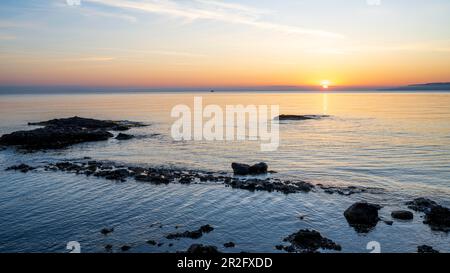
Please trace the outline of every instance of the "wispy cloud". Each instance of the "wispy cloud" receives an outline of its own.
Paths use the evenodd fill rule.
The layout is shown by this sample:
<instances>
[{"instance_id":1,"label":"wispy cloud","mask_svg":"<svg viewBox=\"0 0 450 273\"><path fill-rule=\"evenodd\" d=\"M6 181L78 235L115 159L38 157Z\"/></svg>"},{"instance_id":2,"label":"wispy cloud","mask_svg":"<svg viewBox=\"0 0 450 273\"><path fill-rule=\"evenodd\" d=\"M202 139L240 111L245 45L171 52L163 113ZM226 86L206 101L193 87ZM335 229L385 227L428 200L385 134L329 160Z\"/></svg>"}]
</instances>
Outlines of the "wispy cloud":
<instances>
[{"instance_id":1,"label":"wispy cloud","mask_svg":"<svg viewBox=\"0 0 450 273\"><path fill-rule=\"evenodd\" d=\"M296 26L276 23L263 20L261 15L265 12L248 6L215 0L208 1L204 0L197 0L178 2L167 0L154 0L142 1L120 0L86 0L83 2L88 2L121 9L138 11L142 12L159 14L182 18L186 20L211 20L229 23L244 25L267 30L291 34L310 35L322 37L335 38L343 38L342 34L316 29L304 28Z\"/></svg>"},{"instance_id":2,"label":"wispy cloud","mask_svg":"<svg viewBox=\"0 0 450 273\"><path fill-rule=\"evenodd\" d=\"M197 58L200 57L204 57L207 55L195 53L183 51L163 50L146 50L134 49L112 48L101 48L98 50L106 51L121 52L129 54L148 55L162 55L180 57L193 57Z\"/></svg>"}]
</instances>

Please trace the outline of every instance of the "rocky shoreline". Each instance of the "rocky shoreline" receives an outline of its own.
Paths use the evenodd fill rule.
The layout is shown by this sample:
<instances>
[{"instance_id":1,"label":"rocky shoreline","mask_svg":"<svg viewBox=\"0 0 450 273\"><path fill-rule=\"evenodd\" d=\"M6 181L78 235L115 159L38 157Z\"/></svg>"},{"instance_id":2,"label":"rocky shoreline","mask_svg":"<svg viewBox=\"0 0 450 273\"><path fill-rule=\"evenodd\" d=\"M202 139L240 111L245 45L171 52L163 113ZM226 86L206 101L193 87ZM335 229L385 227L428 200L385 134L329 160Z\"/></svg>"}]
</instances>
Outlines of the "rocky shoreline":
<instances>
[{"instance_id":1,"label":"rocky shoreline","mask_svg":"<svg viewBox=\"0 0 450 273\"><path fill-rule=\"evenodd\" d=\"M364 193L382 194L384 189L368 187L348 186L342 187L319 184L315 185L306 181L276 178L271 175L274 171L269 170L268 164L261 162L253 165L235 162L231 163L232 173L223 173L195 170L189 170L173 168L161 168L124 164L107 161L97 161L90 158L85 158L80 160L66 160L54 163L44 163L40 165L32 166L23 163L18 165L10 166L4 170L26 173L38 171L51 172L62 172L95 177L116 182L125 182L130 180L157 185L175 184L185 184L218 183L230 188L251 191L278 192L288 195L299 193L320 192L345 196ZM77 143L106 140L114 136L111 131L125 131L135 127L147 126L142 123L127 121L107 121L74 117L66 119L56 119L43 122L28 124L34 126L45 126L34 130L14 132L0 137L0 145L16 147L32 152L39 150L64 148ZM414 212L421 214L424 218L423 224L427 225L434 231L448 233L450 229L450 209L440 205L432 200L424 198L418 198L403 204L405 209L391 211L391 218L396 221L411 221L414 217ZM287 252L309 253L321 250L341 251L342 247L337 243L323 236L316 230L303 229L286 237L283 242L291 245L276 245L274 249ZM369 233L380 221L384 221L387 225L392 225L393 220L384 220L379 217L378 212L383 206L360 201L355 203L342 212L349 226L353 228L358 233ZM215 231L213 226L206 224L197 229L189 230L167 234L165 238L170 240L197 239L205 234ZM217 247L198 244L193 244L186 252L197 254L218 253ZM324 118L321 116L280 116L279 120L302 120ZM419 253L434 253L438 251L427 245L422 245L417 248ZM134 139L132 135L120 133L115 137L120 140L127 140ZM104 228L99 232L105 236L109 236L114 233L114 228ZM225 248L231 248L235 246L235 242L227 242L223 244ZM123 251L129 251L132 247L128 245L122 245L119 249ZM162 244L150 239L147 244L161 246ZM106 245L105 250L109 252L114 246Z\"/></svg>"}]
</instances>

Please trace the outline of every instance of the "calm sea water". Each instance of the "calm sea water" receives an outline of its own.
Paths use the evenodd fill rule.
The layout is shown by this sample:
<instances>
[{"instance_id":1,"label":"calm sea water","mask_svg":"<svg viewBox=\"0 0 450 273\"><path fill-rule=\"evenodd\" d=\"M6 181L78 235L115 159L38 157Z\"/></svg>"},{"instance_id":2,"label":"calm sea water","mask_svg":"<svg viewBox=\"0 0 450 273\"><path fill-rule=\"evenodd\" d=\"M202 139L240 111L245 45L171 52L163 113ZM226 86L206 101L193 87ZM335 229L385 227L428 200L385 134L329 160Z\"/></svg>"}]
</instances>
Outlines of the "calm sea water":
<instances>
[{"instance_id":1,"label":"calm sea water","mask_svg":"<svg viewBox=\"0 0 450 273\"><path fill-rule=\"evenodd\" d=\"M392 209L405 208L404 202L417 197L428 197L450 207L450 93L370 93L198 93L43 95L0 95L0 134L28 128L27 122L44 120L75 115L103 119L124 119L147 122L152 126L130 130L138 138L123 142L112 139L106 142L80 144L64 150L22 154L10 149L0 150L0 252L65 252L66 242L79 241L84 252L103 252L105 244L112 244L116 252L121 245L129 244L135 252L172 252L184 250L192 243L212 244L227 252L276 252L274 246L281 243L283 238L303 228L314 229L343 246L343 252L367 252L366 243L375 240L380 242L383 252L415 252L418 245L428 244L444 252L450 252L450 239L447 233L430 231L417 213L413 222L395 222L391 227L381 222L369 234L357 234L345 221L343 211L356 200L365 200L383 205L381 216L389 220ZM230 189L216 184L158 186L134 182L116 183L94 178L61 173L31 172L26 174L3 171L6 167L18 163L37 164L86 156L96 159L155 166L176 166L181 168L231 172L230 162L254 163L264 161L283 178L297 178L313 183L332 185L357 185L384 188L384 194L357 194L350 197L326 194L320 191L287 195L279 193L250 192ZM277 152L261 152L258 142L220 142L196 141L174 142L170 135L170 127L174 119L170 117L171 108L178 104L192 105L194 96L202 96L204 104L280 105L281 114L326 114L332 116L326 119L297 122L283 122L280 126L281 144ZM187 239L172 241L165 239L165 235L176 230L195 229L204 224L212 224L216 229L198 240ZM105 238L99 231L105 227L115 227L115 232ZM162 247L149 246L145 242L151 239L164 243ZM221 246L228 241L236 242L236 248L226 250ZM305 215L304 221L298 215Z\"/></svg>"}]
</instances>

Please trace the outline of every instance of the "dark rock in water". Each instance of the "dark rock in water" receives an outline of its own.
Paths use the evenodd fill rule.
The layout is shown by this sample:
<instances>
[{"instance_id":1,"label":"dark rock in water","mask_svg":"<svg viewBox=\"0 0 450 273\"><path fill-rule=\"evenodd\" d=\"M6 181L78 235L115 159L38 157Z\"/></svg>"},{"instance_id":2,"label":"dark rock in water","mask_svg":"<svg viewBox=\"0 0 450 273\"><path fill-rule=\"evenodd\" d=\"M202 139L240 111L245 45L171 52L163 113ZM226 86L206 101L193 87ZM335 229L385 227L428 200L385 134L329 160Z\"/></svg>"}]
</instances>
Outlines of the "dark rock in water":
<instances>
[{"instance_id":1,"label":"dark rock in water","mask_svg":"<svg viewBox=\"0 0 450 273\"><path fill-rule=\"evenodd\" d=\"M193 244L188 248L187 253L196 254L213 254L220 253L217 249L217 247L213 246L198 244Z\"/></svg>"},{"instance_id":2,"label":"dark rock in water","mask_svg":"<svg viewBox=\"0 0 450 273\"><path fill-rule=\"evenodd\" d=\"M109 180L125 181L126 179L127 178L131 176L130 172L126 169L118 169L114 170L109 170L99 171L94 174L94 176L101 177L102 177Z\"/></svg>"},{"instance_id":3,"label":"dark rock in water","mask_svg":"<svg viewBox=\"0 0 450 273\"><path fill-rule=\"evenodd\" d=\"M418 253L422 253L422 254L426 253L428 254L435 253L439 253L439 251L435 250L430 246L424 245L420 245L422 246L418 246Z\"/></svg>"},{"instance_id":4,"label":"dark rock in water","mask_svg":"<svg viewBox=\"0 0 450 273\"><path fill-rule=\"evenodd\" d=\"M224 246L226 248L234 248L235 247L235 243L231 242L227 242L229 243L225 243Z\"/></svg>"},{"instance_id":5,"label":"dark rock in water","mask_svg":"<svg viewBox=\"0 0 450 273\"><path fill-rule=\"evenodd\" d=\"M32 151L34 150L47 149L53 149L64 148L71 145L85 142L102 141L106 140L113 136L110 132L103 130L79 128L68 128L46 127L44 128L40 128L28 131L19 131L4 135L0 137L0 145L11 146L15 146Z\"/></svg>"},{"instance_id":6,"label":"dark rock in water","mask_svg":"<svg viewBox=\"0 0 450 273\"><path fill-rule=\"evenodd\" d=\"M120 140L129 140L134 138L134 136L132 135L121 133L119 133L116 137L115 139Z\"/></svg>"},{"instance_id":7,"label":"dark rock in water","mask_svg":"<svg viewBox=\"0 0 450 273\"><path fill-rule=\"evenodd\" d=\"M145 126L144 124L136 122L124 121L110 121L90 119L75 117L70 118L58 119L35 123L29 123L29 125L37 125L45 127L27 131L19 131L4 135L0 137L0 145L9 146L15 146L32 151L46 149L57 149L84 142L101 141L106 140L114 136L109 131L123 131L135 127Z\"/></svg>"},{"instance_id":8,"label":"dark rock in water","mask_svg":"<svg viewBox=\"0 0 450 273\"><path fill-rule=\"evenodd\" d=\"M139 122L125 121L100 120L88 118L85 118L74 116L76 117L56 119L40 122L32 123L28 123L28 125L47 126L62 128L73 128L100 129L114 131L123 131L128 130L134 127L142 127L147 125Z\"/></svg>"},{"instance_id":9,"label":"dark rock in water","mask_svg":"<svg viewBox=\"0 0 450 273\"><path fill-rule=\"evenodd\" d=\"M157 242L153 240L149 240L148 239L147 244L155 246L156 244L157 246Z\"/></svg>"},{"instance_id":10,"label":"dark rock in water","mask_svg":"<svg viewBox=\"0 0 450 273\"><path fill-rule=\"evenodd\" d=\"M426 212L430 211L433 207L437 206L437 203L429 199L425 198L417 198L412 201L406 203L409 209L420 212Z\"/></svg>"},{"instance_id":11,"label":"dark rock in water","mask_svg":"<svg viewBox=\"0 0 450 273\"><path fill-rule=\"evenodd\" d=\"M348 223L358 232L365 233L369 231L376 226L379 220L378 211L381 207L381 206L364 202L357 202L351 206L344 212L344 216L345 216Z\"/></svg>"},{"instance_id":12,"label":"dark rock in water","mask_svg":"<svg viewBox=\"0 0 450 273\"><path fill-rule=\"evenodd\" d=\"M301 230L291 235L284 239L285 242L290 242L297 252L315 252L319 249L327 249L339 251L342 249L341 246L329 239L324 237L318 232L314 230L309 230ZM287 247L283 247L284 249Z\"/></svg>"},{"instance_id":13,"label":"dark rock in water","mask_svg":"<svg viewBox=\"0 0 450 273\"><path fill-rule=\"evenodd\" d=\"M343 186L345 187L337 186L326 186L322 184L317 184L317 186L321 188L325 193L330 194L337 194L345 196L349 196L355 194L361 193L365 193L378 194L383 192L383 190L379 188L370 187L354 186Z\"/></svg>"},{"instance_id":14,"label":"dark rock in water","mask_svg":"<svg viewBox=\"0 0 450 273\"><path fill-rule=\"evenodd\" d=\"M107 235L113 232L114 230L114 228L104 228L100 231L103 235Z\"/></svg>"},{"instance_id":15,"label":"dark rock in water","mask_svg":"<svg viewBox=\"0 0 450 273\"><path fill-rule=\"evenodd\" d=\"M236 163L232 163L232 167L235 175L253 175L266 174L268 170L268 166L266 163L262 162L251 166L246 164Z\"/></svg>"},{"instance_id":16,"label":"dark rock in water","mask_svg":"<svg viewBox=\"0 0 450 273\"><path fill-rule=\"evenodd\" d=\"M245 180L236 179L224 182L234 188L244 189L251 191L266 191L270 192L275 191L281 192L287 194L301 192L307 192L311 191L315 186L311 184L303 181L294 182L288 181L283 182L281 181L272 181L268 179L263 180L259 179L249 179Z\"/></svg>"},{"instance_id":17,"label":"dark rock in water","mask_svg":"<svg viewBox=\"0 0 450 273\"><path fill-rule=\"evenodd\" d=\"M104 247L106 251L111 251L113 247L111 244L108 244Z\"/></svg>"},{"instance_id":18,"label":"dark rock in water","mask_svg":"<svg viewBox=\"0 0 450 273\"><path fill-rule=\"evenodd\" d=\"M450 231L450 209L439 205L431 208L431 210L425 214L425 219L424 223L429 225L433 230L448 232Z\"/></svg>"},{"instance_id":19,"label":"dark rock in water","mask_svg":"<svg viewBox=\"0 0 450 273\"><path fill-rule=\"evenodd\" d=\"M401 210L397 210L399 211L393 211L391 214L392 218L396 219L405 220L412 220L414 217L413 213L409 211Z\"/></svg>"},{"instance_id":20,"label":"dark rock in water","mask_svg":"<svg viewBox=\"0 0 450 273\"><path fill-rule=\"evenodd\" d=\"M131 248L131 246L125 245L120 248L122 252L123 251L124 252L130 250Z\"/></svg>"},{"instance_id":21,"label":"dark rock in water","mask_svg":"<svg viewBox=\"0 0 450 273\"><path fill-rule=\"evenodd\" d=\"M189 238L193 239L197 239L201 237L204 233L208 233L214 230L215 229L211 226L209 225L205 225L194 231L186 231L178 233L172 233L167 235L166 238L169 239Z\"/></svg>"},{"instance_id":22,"label":"dark rock in water","mask_svg":"<svg viewBox=\"0 0 450 273\"><path fill-rule=\"evenodd\" d=\"M203 233L209 233L213 231L215 229L210 225L208 224L200 227L200 231Z\"/></svg>"},{"instance_id":23,"label":"dark rock in water","mask_svg":"<svg viewBox=\"0 0 450 273\"><path fill-rule=\"evenodd\" d=\"M295 121L312 120L316 120L329 117L328 115L281 115L277 117L275 117L275 120L279 120L281 121L288 120Z\"/></svg>"},{"instance_id":24,"label":"dark rock in water","mask_svg":"<svg viewBox=\"0 0 450 273\"><path fill-rule=\"evenodd\" d=\"M21 165L17 165L6 168L6 171L14 170L15 171L19 171L23 173L27 173L27 172L35 169L35 168L25 164L19 164Z\"/></svg>"}]
</instances>

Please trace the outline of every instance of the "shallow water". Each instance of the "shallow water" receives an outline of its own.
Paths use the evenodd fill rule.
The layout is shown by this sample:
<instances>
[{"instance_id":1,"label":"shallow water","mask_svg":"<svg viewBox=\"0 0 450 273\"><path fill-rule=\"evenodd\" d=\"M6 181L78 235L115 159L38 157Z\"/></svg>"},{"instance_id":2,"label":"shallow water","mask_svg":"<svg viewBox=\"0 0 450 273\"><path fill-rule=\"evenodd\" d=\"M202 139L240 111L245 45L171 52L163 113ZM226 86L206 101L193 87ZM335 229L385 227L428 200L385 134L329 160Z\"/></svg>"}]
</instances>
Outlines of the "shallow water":
<instances>
[{"instance_id":1,"label":"shallow water","mask_svg":"<svg viewBox=\"0 0 450 273\"><path fill-rule=\"evenodd\" d=\"M372 240L380 242L382 252L415 252L418 245L427 244L441 251L450 252L450 239L446 233L430 231L417 213L413 222L395 222L391 227L381 222L369 234L358 234L347 224L342 212L356 200L365 200L385 205L380 214L387 220L393 209L406 207L402 203L416 197L429 197L446 206L450 206L450 93L444 93L241 93L183 93L135 94L118 94L64 95L0 95L0 134L28 128L27 123L60 117L79 116L106 119L125 119L147 122L152 126L130 130L138 138L123 142L112 139L105 142L79 144L65 150L23 154L7 149L0 151L0 252L65 252L66 242L79 241L84 252L102 252L105 244L112 244L116 252L121 245L129 244L135 252L159 252L184 250L192 243L212 244L227 252L275 252L274 246L281 243L283 238L303 228L314 229L343 246L343 252L368 252L365 245ZM252 192L232 189L216 184L158 186L133 182L119 183L69 174L34 171L26 174L2 171L8 166L18 163L37 164L65 159L81 158L86 156L96 159L156 166L176 166L181 168L230 172L230 162L267 162L272 170L278 171L277 177L303 180L313 183L340 185L359 185L386 189L384 194L358 194L350 196L329 195L321 191L286 195L279 193ZM277 152L260 152L260 142L174 142L170 135L170 126L175 119L170 117L171 108L178 104L192 105L194 96L202 96L204 103L221 105L278 104L282 114L326 114L332 117L320 120L284 122L280 124L281 144ZM166 240L164 235L178 230L174 226L181 225L178 231L195 229L204 224L212 224L215 230L199 239ZM115 227L114 233L105 237L98 232L105 227ZM165 243L162 247L149 246L145 242L151 239ZM236 242L236 248L224 249L221 245L229 241ZM305 215L304 221L299 219L298 214Z\"/></svg>"}]
</instances>

